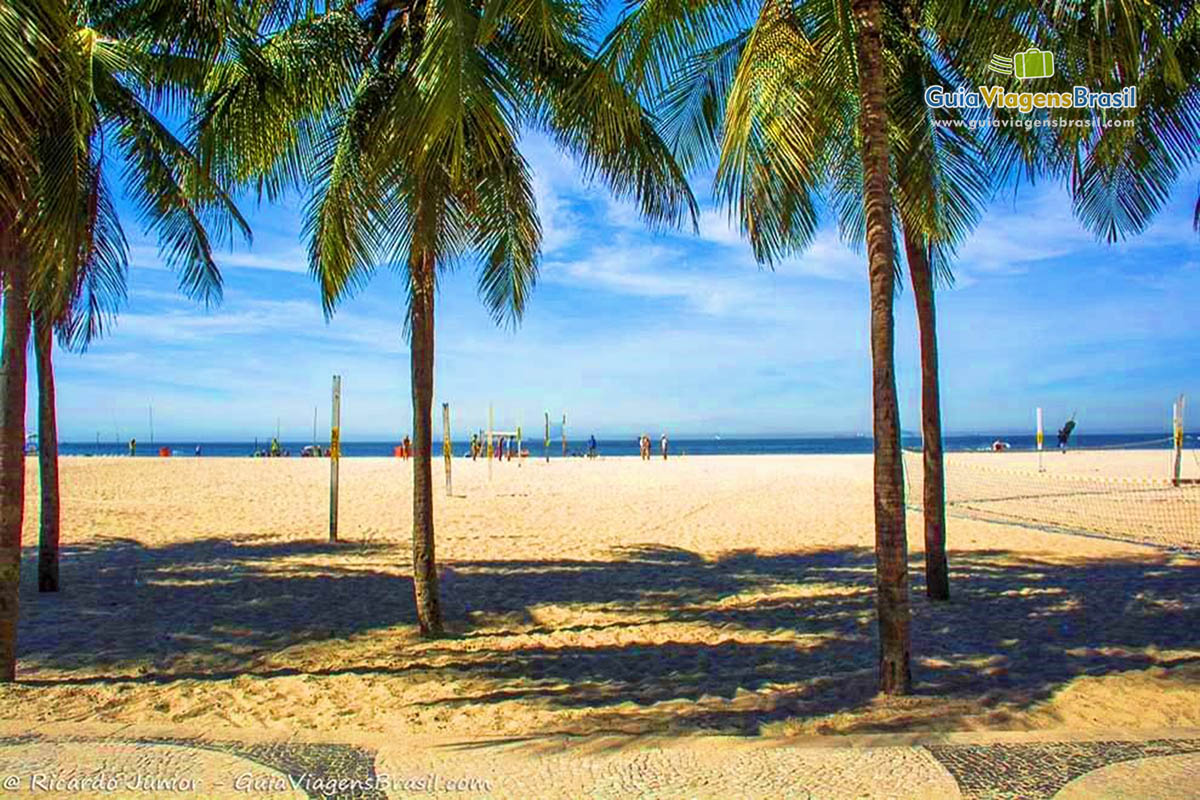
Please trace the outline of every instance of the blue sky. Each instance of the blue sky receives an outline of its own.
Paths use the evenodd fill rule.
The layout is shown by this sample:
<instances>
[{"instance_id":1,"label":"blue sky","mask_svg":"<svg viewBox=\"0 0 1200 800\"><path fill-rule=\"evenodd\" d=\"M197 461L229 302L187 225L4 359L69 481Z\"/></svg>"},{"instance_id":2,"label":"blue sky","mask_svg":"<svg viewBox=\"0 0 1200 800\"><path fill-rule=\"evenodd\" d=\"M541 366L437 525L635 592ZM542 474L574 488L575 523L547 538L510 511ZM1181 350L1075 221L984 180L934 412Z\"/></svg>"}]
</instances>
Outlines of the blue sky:
<instances>
[{"instance_id":1,"label":"blue sky","mask_svg":"<svg viewBox=\"0 0 1200 800\"><path fill-rule=\"evenodd\" d=\"M459 433L485 424L489 401L495 405L498 426L539 427L545 409L579 435L669 431L675 435L863 433L871 428L866 260L845 247L828 224L806 255L768 271L760 270L721 212L706 204L700 234L648 232L630 205L613 201L600 185L586 185L573 165L542 138L527 137L524 150L534 166L545 244L540 280L523 324L515 331L496 328L476 296L474 271L468 266L444 277L438 296L436 402L450 402ZM148 439L148 405L153 405L157 440L220 440L272 435L278 418L285 438L308 439L315 405L322 428L328 425L330 375L344 376L343 427L347 439L396 439L411 430L407 350L402 334L403 286L384 271L327 323L306 266L298 199L283 206L245 204L254 229L254 245L222 254L225 302L209 310L183 297L127 206L121 208L133 251L128 302L112 332L83 355L57 352L60 430L66 441ZM1077 409L1081 432L1166 430L1173 396L1185 391L1200 410L1200 239L1190 226L1198 178L1182 180L1166 211L1145 235L1117 247L1097 244L1073 221L1064 191L1050 183L999 198L959 256L956 288L939 293L944 421L949 432L1007 433L1029 429L1038 404L1046 409L1048 428ZM902 419L906 431L919 428L919 376L911 289L897 297L897 353ZM708 185L696 182L697 197L708 199ZM29 428L36 425L32 389Z\"/></svg>"}]
</instances>

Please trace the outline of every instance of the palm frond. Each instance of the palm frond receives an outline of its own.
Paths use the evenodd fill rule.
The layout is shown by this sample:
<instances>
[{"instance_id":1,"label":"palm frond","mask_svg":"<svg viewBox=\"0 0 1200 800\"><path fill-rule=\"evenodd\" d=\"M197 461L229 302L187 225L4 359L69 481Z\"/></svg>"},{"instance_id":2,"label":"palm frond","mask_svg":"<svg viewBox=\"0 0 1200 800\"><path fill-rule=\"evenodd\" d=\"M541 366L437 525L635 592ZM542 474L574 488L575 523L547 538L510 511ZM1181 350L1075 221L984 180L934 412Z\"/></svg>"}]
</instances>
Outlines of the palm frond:
<instances>
[{"instance_id":1,"label":"palm frond","mask_svg":"<svg viewBox=\"0 0 1200 800\"><path fill-rule=\"evenodd\" d=\"M0 200L10 211L22 204L29 195L28 178L33 172L36 159L32 146L36 133L48 110L56 104L56 95L62 84L63 76L57 50L68 30L64 5L33 0L11 0L0 5Z\"/></svg>"},{"instance_id":2,"label":"palm frond","mask_svg":"<svg viewBox=\"0 0 1200 800\"><path fill-rule=\"evenodd\" d=\"M269 37L260 45L243 47L239 58L217 64L209 73L201 110L192 127L202 159L220 179L234 185L254 184L261 195L274 202L286 191L306 187L311 177L309 170L320 159L315 149L329 118L347 106L363 72L359 57L367 42L361 19L352 11L336 10L303 20Z\"/></svg>"},{"instance_id":3,"label":"palm frond","mask_svg":"<svg viewBox=\"0 0 1200 800\"><path fill-rule=\"evenodd\" d=\"M393 97L401 93L411 97L411 89L389 75L368 71L360 79L357 91L348 109L330 121L316 150L317 160L313 173L313 192L306 207L304 232L309 241L310 271L318 282L326 315L331 315L340 300L353 293L367 282L381 259L385 257L383 240L390 232L393 248L407 242L409 227L400 208L388 205L384 197L389 177L403 173L399 166L378 157L379 148L361 146L377 140L380 110L389 106ZM393 201L399 185L391 186Z\"/></svg>"},{"instance_id":4,"label":"palm frond","mask_svg":"<svg viewBox=\"0 0 1200 800\"><path fill-rule=\"evenodd\" d=\"M825 178L820 169L827 138L825 126L830 119L817 107L827 102L811 85L809 78L815 71L819 55L781 3L766 2L746 43L728 97L723 125L724 134L715 181L716 197L728 206L751 243L757 261L769 264L805 248L815 235L818 223L816 200Z\"/></svg>"},{"instance_id":5,"label":"palm frond","mask_svg":"<svg viewBox=\"0 0 1200 800\"><path fill-rule=\"evenodd\" d=\"M86 212L87 226L85 239L69 282L65 286L70 292L56 326L61 343L66 347L82 352L95 340L103 335L115 317L126 297L126 281L128 269L128 246L109 190L105 183L100 165L94 162L91 173Z\"/></svg>"},{"instance_id":6,"label":"palm frond","mask_svg":"<svg viewBox=\"0 0 1200 800\"><path fill-rule=\"evenodd\" d=\"M478 204L472 216L476 229L474 247L480 253L479 292L498 324L516 324L524 314L528 298L536 283L541 240L541 232L528 165L514 146L508 158L492 163L478 179Z\"/></svg>"},{"instance_id":7,"label":"palm frond","mask_svg":"<svg viewBox=\"0 0 1200 800\"><path fill-rule=\"evenodd\" d=\"M157 236L161 253L168 265L180 272L181 288L189 295L209 303L220 299L223 280L213 257L213 234L218 242L232 241L238 233L249 240L250 228L224 188L209 176L207 168L142 103L137 96L114 76L98 71L94 77L96 96L106 119L110 120L116 142L123 151L126 161L124 184L148 230Z\"/></svg>"},{"instance_id":8,"label":"palm frond","mask_svg":"<svg viewBox=\"0 0 1200 800\"><path fill-rule=\"evenodd\" d=\"M751 29L743 29L729 39L689 57L663 96L660 113L663 136L683 169L688 172L697 165L716 157L720 150L721 124L725 116L726 104L745 46L751 35Z\"/></svg>"}]
</instances>

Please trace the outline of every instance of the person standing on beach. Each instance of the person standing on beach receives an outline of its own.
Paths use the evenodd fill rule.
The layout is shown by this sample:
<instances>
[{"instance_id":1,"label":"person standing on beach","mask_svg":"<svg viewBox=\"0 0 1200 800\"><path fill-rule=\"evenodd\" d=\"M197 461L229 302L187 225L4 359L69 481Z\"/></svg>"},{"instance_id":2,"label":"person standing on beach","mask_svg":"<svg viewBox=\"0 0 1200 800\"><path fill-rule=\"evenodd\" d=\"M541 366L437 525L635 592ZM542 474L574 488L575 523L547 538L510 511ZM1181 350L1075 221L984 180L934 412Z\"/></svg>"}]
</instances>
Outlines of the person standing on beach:
<instances>
[{"instance_id":1,"label":"person standing on beach","mask_svg":"<svg viewBox=\"0 0 1200 800\"><path fill-rule=\"evenodd\" d=\"M131 457L136 455L136 439L132 437L129 443L129 454Z\"/></svg>"},{"instance_id":2,"label":"person standing on beach","mask_svg":"<svg viewBox=\"0 0 1200 800\"><path fill-rule=\"evenodd\" d=\"M662 456L663 460L667 460L668 456L668 437L664 432L661 437L660 443Z\"/></svg>"},{"instance_id":3,"label":"person standing on beach","mask_svg":"<svg viewBox=\"0 0 1200 800\"><path fill-rule=\"evenodd\" d=\"M1076 425L1073 415L1058 432L1058 443L1061 452L1065 453L1067 449L1068 440Z\"/></svg>"},{"instance_id":4,"label":"person standing on beach","mask_svg":"<svg viewBox=\"0 0 1200 800\"><path fill-rule=\"evenodd\" d=\"M589 439L589 452L588 454L589 458L595 458L597 454L597 442L593 433Z\"/></svg>"},{"instance_id":5,"label":"person standing on beach","mask_svg":"<svg viewBox=\"0 0 1200 800\"><path fill-rule=\"evenodd\" d=\"M479 452L479 439L478 434L474 433L473 432L470 444L470 453L473 461L477 459Z\"/></svg>"},{"instance_id":6,"label":"person standing on beach","mask_svg":"<svg viewBox=\"0 0 1200 800\"><path fill-rule=\"evenodd\" d=\"M406 435L403 440L402 445L405 460L412 458L412 446L410 437Z\"/></svg>"}]
</instances>

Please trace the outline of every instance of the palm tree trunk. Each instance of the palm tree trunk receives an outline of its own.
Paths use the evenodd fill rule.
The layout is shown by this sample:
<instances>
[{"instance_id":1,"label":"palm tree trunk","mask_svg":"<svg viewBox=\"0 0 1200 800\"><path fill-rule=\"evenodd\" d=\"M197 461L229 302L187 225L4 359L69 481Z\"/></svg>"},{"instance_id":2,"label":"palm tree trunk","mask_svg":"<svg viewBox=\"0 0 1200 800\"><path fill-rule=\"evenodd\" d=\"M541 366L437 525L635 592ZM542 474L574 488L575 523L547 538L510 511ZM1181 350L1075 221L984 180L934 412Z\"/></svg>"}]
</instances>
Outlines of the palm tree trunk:
<instances>
[{"instance_id":1,"label":"palm tree trunk","mask_svg":"<svg viewBox=\"0 0 1200 800\"><path fill-rule=\"evenodd\" d=\"M926 242L904 225L904 243L913 289L920 333L920 351L922 378L923 504L927 596L935 600L949 600L949 590L945 535L945 499L935 305L935 290Z\"/></svg>"},{"instance_id":2,"label":"palm tree trunk","mask_svg":"<svg viewBox=\"0 0 1200 800\"><path fill-rule=\"evenodd\" d=\"M53 325L42 315L36 313L34 321L34 348L36 356L38 384L38 452L41 504L38 559L38 584L40 592L58 592L59 586L60 507L55 389L52 359L53 339Z\"/></svg>"},{"instance_id":3,"label":"palm tree trunk","mask_svg":"<svg viewBox=\"0 0 1200 800\"><path fill-rule=\"evenodd\" d=\"M859 27L858 55L867 243L870 281L874 456L874 502L876 547L877 610L879 626L879 683L881 693L906 694L911 688L909 610L904 494L894 362L894 253L886 108L879 0L853 0L852 8Z\"/></svg>"},{"instance_id":4,"label":"palm tree trunk","mask_svg":"<svg viewBox=\"0 0 1200 800\"><path fill-rule=\"evenodd\" d=\"M412 295L410 312L411 344L411 371L413 418L413 573L416 607L421 635L428 637L442 636L443 628L436 564L433 510L432 455L432 416L434 349L435 262L431 254L420 254L411 264Z\"/></svg>"},{"instance_id":5,"label":"palm tree trunk","mask_svg":"<svg viewBox=\"0 0 1200 800\"><path fill-rule=\"evenodd\" d=\"M20 575L21 544L24 504L25 458L26 353L29 335L29 305L25 254L11 225L0 224L0 257L3 261L3 343L0 349L0 682L14 682L16 675L16 645Z\"/></svg>"}]
</instances>

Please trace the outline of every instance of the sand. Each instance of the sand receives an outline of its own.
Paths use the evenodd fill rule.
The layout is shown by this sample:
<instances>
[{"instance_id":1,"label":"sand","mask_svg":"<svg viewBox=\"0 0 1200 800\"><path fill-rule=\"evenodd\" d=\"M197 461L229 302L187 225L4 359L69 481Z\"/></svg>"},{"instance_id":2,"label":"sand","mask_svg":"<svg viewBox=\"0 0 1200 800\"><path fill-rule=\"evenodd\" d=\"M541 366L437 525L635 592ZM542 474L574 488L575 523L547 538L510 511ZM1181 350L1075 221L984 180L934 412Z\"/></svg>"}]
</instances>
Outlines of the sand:
<instances>
[{"instance_id":1,"label":"sand","mask_svg":"<svg viewBox=\"0 0 1200 800\"><path fill-rule=\"evenodd\" d=\"M433 642L417 639L410 578L410 464L396 459L347 459L341 463L341 544L327 544L328 460L63 458L63 592L38 595L35 547L27 547L23 573L18 685L0 687L6 717L26 720L185 724L336 736L339 731L458 737L558 733L718 731L775 735L926 730L1200 726L1200 557L1129 543L956 517L949 524L952 601L933 605L923 595L921 514L910 513L914 696L882 700L874 695L873 546L870 457L833 455L572 460L496 464L454 459L454 497L442 494L441 461L435 463L437 542L449 638ZM1078 453L1053 466L1116 475L1158 470L1161 453ZM25 543L37 543L37 477L31 460Z\"/></svg>"}]
</instances>

